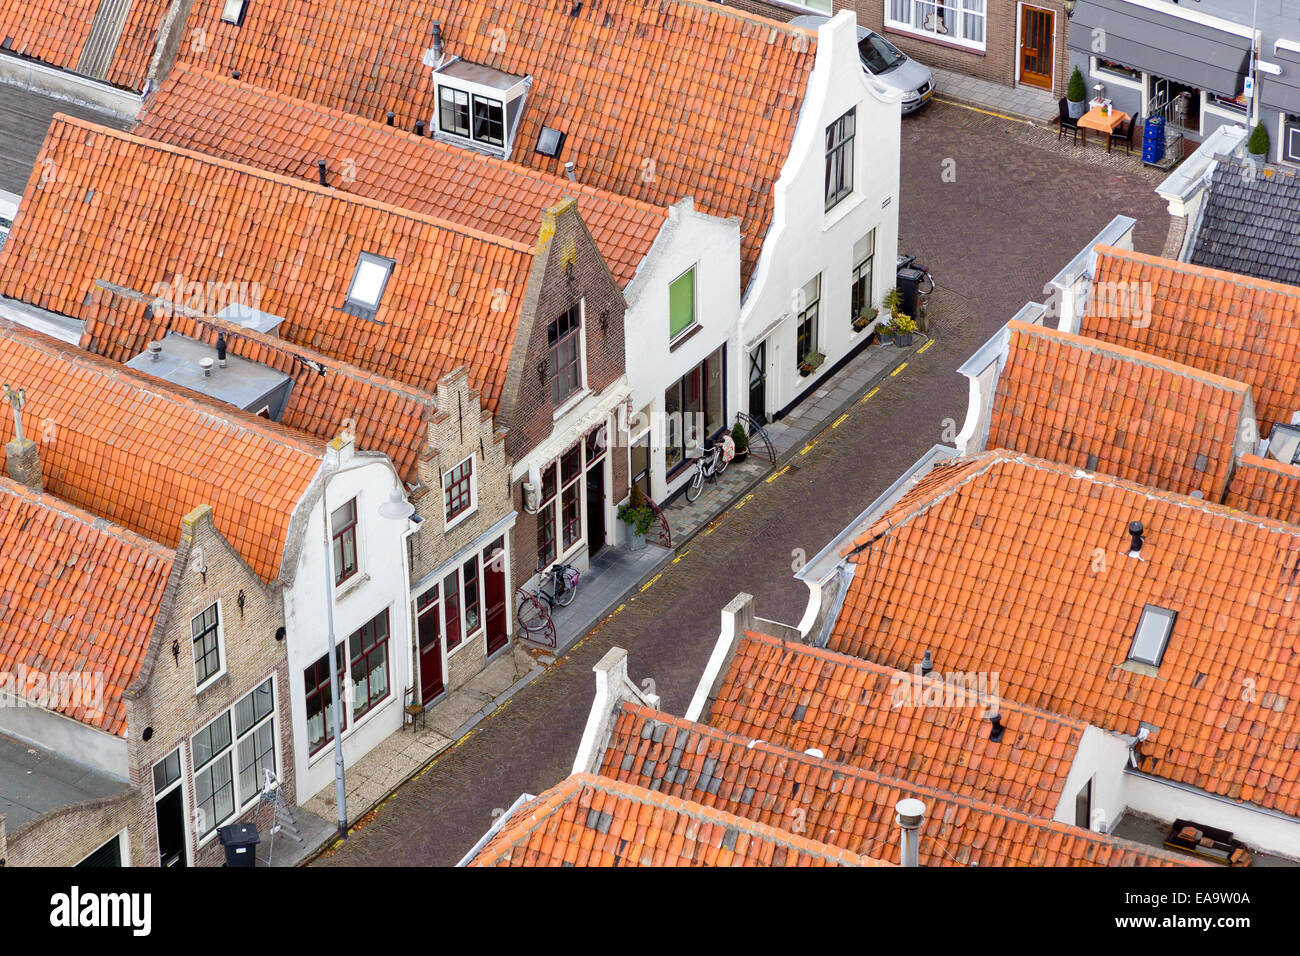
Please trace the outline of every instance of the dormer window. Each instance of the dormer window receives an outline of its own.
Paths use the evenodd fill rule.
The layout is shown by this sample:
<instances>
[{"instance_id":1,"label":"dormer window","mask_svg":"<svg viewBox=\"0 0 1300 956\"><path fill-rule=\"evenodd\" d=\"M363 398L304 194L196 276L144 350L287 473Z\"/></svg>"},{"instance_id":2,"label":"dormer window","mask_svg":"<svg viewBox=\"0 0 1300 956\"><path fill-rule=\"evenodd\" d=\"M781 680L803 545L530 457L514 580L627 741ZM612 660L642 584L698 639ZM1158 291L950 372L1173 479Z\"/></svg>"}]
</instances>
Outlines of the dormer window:
<instances>
[{"instance_id":1,"label":"dormer window","mask_svg":"<svg viewBox=\"0 0 1300 956\"><path fill-rule=\"evenodd\" d=\"M1135 631L1127 660L1155 667L1159 667L1166 649L1172 629L1177 617L1177 612L1147 603Z\"/></svg>"},{"instance_id":2,"label":"dormer window","mask_svg":"<svg viewBox=\"0 0 1300 956\"><path fill-rule=\"evenodd\" d=\"M1269 455L1286 464L1295 464L1300 463L1300 427L1278 423L1274 425L1270 433L1268 449Z\"/></svg>"},{"instance_id":3,"label":"dormer window","mask_svg":"<svg viewBox=\"0 0 1300 956\"><path fill-rule=\"evenodd\" d=\"M394 264L394 260L364 252L359 257L349 289L344 307L344 311L361 318L374 320L377 314L382 296Z\"/></svg>"},{"instance_id":4,"label":"dormer window","mask_svg":"<svg viewBox=\"0 0 1300 956\"><path fill-rule=\"evenodd\" d=\"M248 0L225 0L221 16L222 22L238 26L243 24L247 6Z\"/></svg>"},{"instance_id":5,"label":"dormer window","mask_svg":"<svg viewBox=\"0 0 1300 956\"><path fill-rule=\"evenodd\" d=\"M513 143L513 137L522 109L524 96L530 84L530 79L452 57L434 72L437 89L436 133L444 140L474 147L499 156L509 156Z\"/></svg>"}]
</instances>

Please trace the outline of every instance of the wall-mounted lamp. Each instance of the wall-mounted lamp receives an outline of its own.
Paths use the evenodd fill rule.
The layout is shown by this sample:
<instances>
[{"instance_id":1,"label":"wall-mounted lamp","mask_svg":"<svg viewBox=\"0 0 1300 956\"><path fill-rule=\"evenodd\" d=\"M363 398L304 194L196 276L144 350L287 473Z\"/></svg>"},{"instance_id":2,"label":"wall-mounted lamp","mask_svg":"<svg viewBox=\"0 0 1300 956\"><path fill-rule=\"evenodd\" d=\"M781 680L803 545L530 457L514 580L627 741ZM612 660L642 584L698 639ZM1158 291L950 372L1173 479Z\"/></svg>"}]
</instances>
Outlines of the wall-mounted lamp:
<instances>
[{"instance_id":1,"label":"wall-mounted lamp","mask_svg":"<svg viewBox=\"0 0 1300 956\"><path fill-rule=\"evenodd\" d=\"M1077 4L1077 0L1063 0L1063 6L1067 17L1072 18Z\"/></svg>"},{"instance_id":2,"label":"wall-mounted lamp","mask_svg":"<svg viewBox=\"0 0 1300 956\"><path fill-rule=\"evenodd\" d=\"M173 640L171 648L175 664L178 668L179 663L180 649L179 640Z\"/></svg>"}]
</instances>

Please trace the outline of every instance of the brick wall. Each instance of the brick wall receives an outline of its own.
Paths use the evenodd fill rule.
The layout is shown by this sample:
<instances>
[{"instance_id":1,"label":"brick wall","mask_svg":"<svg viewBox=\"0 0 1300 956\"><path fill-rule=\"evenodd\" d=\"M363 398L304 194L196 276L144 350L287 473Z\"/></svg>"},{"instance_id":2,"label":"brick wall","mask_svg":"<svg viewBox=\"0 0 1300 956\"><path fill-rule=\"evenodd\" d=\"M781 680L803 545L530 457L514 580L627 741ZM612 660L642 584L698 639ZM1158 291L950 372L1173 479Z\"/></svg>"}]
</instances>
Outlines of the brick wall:
<instances>
[{"instance_id":1,"label":"brick wall","mask_svg":"<svg viewBox=\"0 0 1300 956\"><path fill-rule=\"evenodd\" d=\"M129 788L121 794L71 805L46 813L30 821L23 827L8 833L6 839L0 839L0 863L7 867L30 866L73 866L124 829L128 831L129 854L133 865L151 865L156 862L156 844L153 861L146 858L145 848L151 843L145 836L137 793Z\"/></svg>"},{"instance_id":2,"label":"brick wall","mask_svg":"<svg viewBox=\"0 0 1300 956\"><path fill-rule=\"evenodd\" d=\"M196 865L217 865L224 861L224 851L215 837L198 849L190 737L274 674L279 772L290 806L295 797L291 718L285 642L274 636L283 624L282 603L277 587L263 583L213 526L213 510L204 504L185 517L172 578L168 586L165 622L152 642L139 678L126 694L128 718L128 751L132 785L136 786L145 838L132 854L137 865L159 864L152 775L153 765L179 746L182 750L182 775L191 851ZM196 694L191 619L218 602L223 638L225 673ZM270 808L259 801L227 822L254 820L265 840L270 828ZM152 729L149 741L143 739L146 727ZM244 595L243 610L239 608L239 593Z\"/></svg>"}]
</instances>

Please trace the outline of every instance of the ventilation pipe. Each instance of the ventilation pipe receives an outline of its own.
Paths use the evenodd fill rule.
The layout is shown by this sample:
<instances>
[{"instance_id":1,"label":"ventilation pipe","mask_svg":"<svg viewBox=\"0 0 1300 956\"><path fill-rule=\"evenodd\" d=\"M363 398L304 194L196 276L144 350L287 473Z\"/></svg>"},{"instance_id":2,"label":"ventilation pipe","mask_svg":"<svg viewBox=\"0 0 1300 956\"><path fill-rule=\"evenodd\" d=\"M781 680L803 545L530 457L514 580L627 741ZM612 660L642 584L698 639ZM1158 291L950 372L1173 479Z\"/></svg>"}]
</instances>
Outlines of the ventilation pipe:
<instances>
[{"instance_id":1,"label":"ventilation pipe","mask_svg":"<svg viewBox=\"0 0 1300 956\"><path fill-rule=\"evenodd\" d=\"M319 184L322 186L328 186L327 175L327 164L325 160L322 159L317 162Z\"/></svg>"},{"instance_id":2,"label":"ventilation pipe","mask_svg":"<svg viewBox=\"0 0 1300 956\"><path fill-rule=\"evenodd\" d=\"M900 828L900 862L903 867L919 867L919 834L925 815L926 807L922 801L912 798L906 798L895 803L896 821Z\"/></svg>"},{"instance_id":3,"label":"ventilation pipe","mask_svg":"<svg viewBox=\"0 0 1300 956\"><path fill-rule=\"evenodd\" d=\"M200 360L199 364L205 379L211 378L214 361L211 357L205 357Z\"/></svg>"},{"instance_id":4,"label":"ventilation pipe","mask_svg":"<svg viewBox=\"0 0 1300 956\"><path fill-rule=\"evenodd\" d=\"M443 57L443 41L440 21L434 21L432 33L432 48L433 58L436 65L441 65Z\"/></svg>"},{"instance_id":5,"label":"ventilation pipe","mask_svg":"<svg viewBox=\"0 0 1300 956\"><path fill-rule=\"evenodd\" d=\"M933 669L931 649L927 648L924 654L923 659L920 665L920 672L923 677L929 675Z\"/></svg>"},{"instance_id":6,"label":"ventilation pipe","mask_svg":"<svg viewBox=\"0 0 1300 956\"><path fill-rule=\"evenodd\" d=\"M218 334L216 342L216 349L218 368L227 368L227 345L224 332Z\"/></svg>"},{"instance_id":7,"label":"ventilation pipe","mask_svg":"<svg viewBox=\"0 0 1300 956\"><path fill-rule=\"evenodd\" d=\"M395 113L392 111L388 111L386 115L387 126L395 126Z\"/></svg>"},{"instance_id":8,"label":"ventilation pipe","mask_svg":"<svg viewBox=\"0 0 1300 956\"><path fill-rule=\"evenodd\" d=\"M1128 527L1128 531L1131 536L1131 546L1129 554L1130 557L1139 557L1144 543L1144 537L1143 535L1144 527L1141 521L1132 521Z\"/></svg>"},{"instance_id":9,"label":"ventilation pipe","mask_svg":"<svg viewBox=\"0 0 1300 956\"><path fill-rule=\"evenodd\" d=\"M425 125L423 120L417 120L414 129L415 134L419 137L423 137L425 132Z\"/></svg>"},{"instance_id":10,"label":"ventilation pipe","mask_svg":"<svg viewBox=\"0 0 1300 956\"><path fill-rule=\"evenodd\" d=\"M564 167L567 177L572 181L576 182L575 165L573 161L566 161Z\"/></svg>"},{"instance_id":11,"label":"ventilation pipe","mask_svg":"<svg viewBox=\"0 0 1300 956\"><path fill-rule=\"evenodd\" d=\"M1001 741L1005 729L1001 721L1000 712L996 711L987 718L991 724L989 734L989 741L996 743Z\"/></svg>"},{"instance_id":12,"label":"ventilation pipe","mask_svg":"<svg viewBox=\"0 0 1300 956\"><path fill-rule=\"evenodd\" d=\"M152 341L148 343L147 349L152 362L157 362L161 360L163 348L163 343L160 341Z\"/></svg>"}]
</instances>

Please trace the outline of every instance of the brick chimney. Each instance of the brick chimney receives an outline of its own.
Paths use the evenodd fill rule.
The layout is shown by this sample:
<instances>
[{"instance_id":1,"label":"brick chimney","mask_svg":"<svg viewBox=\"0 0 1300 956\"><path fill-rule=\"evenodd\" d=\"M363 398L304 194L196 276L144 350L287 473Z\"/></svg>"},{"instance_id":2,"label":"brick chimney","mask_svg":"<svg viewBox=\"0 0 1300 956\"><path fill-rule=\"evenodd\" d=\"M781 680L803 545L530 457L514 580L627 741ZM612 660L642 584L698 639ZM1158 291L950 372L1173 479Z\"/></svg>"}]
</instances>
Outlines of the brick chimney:
<instances>
[{"instance_id":1,"label":"brick chimney","mask_svg":"<svg viewBox=\"0 0 1300 956\"><path fill-rule=\"evenodd\" d=\"M43 492L43 476L36 442L23 435L21 410L25 404L25 389L12 389L6 384L4 388L4 396L12 405L15 424L15 438L5 445L7 472L10 478L37 493Z\"/></svg>"}]
</instances>

